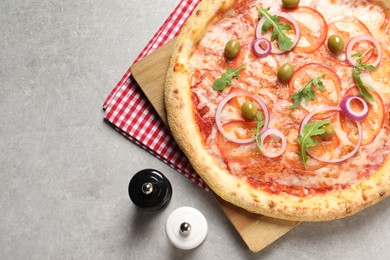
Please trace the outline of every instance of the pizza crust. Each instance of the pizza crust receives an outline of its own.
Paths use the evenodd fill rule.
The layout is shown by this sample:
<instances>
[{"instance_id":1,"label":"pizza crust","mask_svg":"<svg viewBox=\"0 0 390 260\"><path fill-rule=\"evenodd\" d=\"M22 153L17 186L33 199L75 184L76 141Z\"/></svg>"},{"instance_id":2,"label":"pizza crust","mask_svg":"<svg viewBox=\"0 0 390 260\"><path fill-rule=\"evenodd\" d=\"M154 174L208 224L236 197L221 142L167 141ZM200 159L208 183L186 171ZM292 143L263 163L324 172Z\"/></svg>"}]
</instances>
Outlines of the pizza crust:
<instances>
[{"instance_id":1,"label":"pizza crust","mask_svg":"<svg viewBox=\"0 0 390 260\"><path fill-rule=\"evenodd\" d=\"M282 219L301 221L322 221L342 218L353 214L386 198L390 193L390 156L388 155L380 169L368 179L354 184L350 188L321 194L299 197L288 194L272 194L252 187L245 181L234 176L219 166L219 162L206 148L195 119L194 109L191 94L191 75L190 58L199 41L203 36L208 25L218 13L223 12L233 5L234 1L230 0L223 1L209 0L204 0L197 7L191 16L184 25L176 43L167 74L165 89L165 103L169 127L175 139L190 161L195 170L215 193L226 201L243 208L251 212Z\"/></svg>"}]
</instances>

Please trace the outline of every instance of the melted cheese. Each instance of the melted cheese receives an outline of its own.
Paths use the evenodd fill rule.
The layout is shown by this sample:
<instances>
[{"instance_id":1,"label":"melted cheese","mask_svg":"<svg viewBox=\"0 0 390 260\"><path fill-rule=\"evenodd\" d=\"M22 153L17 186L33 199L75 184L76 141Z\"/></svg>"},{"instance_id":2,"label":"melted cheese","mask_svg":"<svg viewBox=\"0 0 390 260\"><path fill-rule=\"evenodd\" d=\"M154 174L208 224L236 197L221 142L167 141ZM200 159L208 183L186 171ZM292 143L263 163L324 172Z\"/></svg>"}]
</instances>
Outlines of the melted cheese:
<instances>
[{"instance_id":1,"label":"melted cheese","mask_svg":"<svg viewBox=\"0 0 390 260\"><path fill-rule=\"evenodd\" d=\"M356 1L301 0L299 5L312 7L322 14L328 24L333 23L339 29L354 35L359 34L359 29L356 24L342 20L346 17L358 18L381 43L384 50L383 62L377 73L362 73L363 81L373 86L383 101L385 112L383 127L371 143L361 147L351 159L339 164L322 164L313 159L309 159L308 167L313 169L306 172L302 168L300 159L296 154L298 127L303 117L309 112L324 104L303 101L298 109L290 109L291 101L289 88L277 80L276 73L280 65L289 62L297 68L309 63L317 63L333 69L341 80L340 93L336 92L336 87L332 81L324 79L324 84L327 90L327 99L337 103L349 88L354 84L351 67L340 64L345 58L344 54L338 56L340 63L336 60L327 60L321 53L321 48L312 54L292 51L284 55L270 55L262 59L255 58L248 46L254 38L254 27L252 23L256 20L256 6L266 7L271 6L271 10L279 10L280 5L271 0L248 1L247 8L242 8L242 13L235 9L228 10L220 20L212 22L191 58L193 76L192 81L192 92L199 100L197 111L208 111L201 116L213 119L218 102L231 91L229 85L224 91L214 91L211 86L215 79L225 72L226 67L236 67L244 63L246 67L240 74L240 79L233 78L232 87L246 90L262 97L270 111L270 119L269 126L279 129L286 135L288 147L285 153L268 165L259 173L253 172L250 176L262 183L271 182L301 190L307 195L313 188L346 186L374 173L390 152L390 125L389 121L390 91L390 84L387 84L390 77L390 35L380 29L386 20L386 15L383 9L369 1L356 0ZM218 131L215 124L205 142L208 150L215 156L221 167L229 169L232 174L248 179L247 168L238 162L224 160L216 143ZM350 134L344 131L338 119L333 125L340 143L336 149L324 152L323 159L338 158L354 145L349 139ZM225 58L223 52L226 42L233 37L241 41L240 64L235 64L236 60L230 61ZM294 17L307 27L312 36L318 36L324 28L307 13L292 13ZM227 103L222 113L222 122L242 119L240 111ZM245 154L249 146L243 146L230 152L236 155ZM298 46L310 46L309 39L301 38ZM373 119L372 128L383 126L377 119ZM299 90L306 82L296 81L294 86ZM308 72L312 78L319 76L314 72ZM270 189L277 191L273 184ZM384 30L390 30L388 24ZM319 103L324 100L318 97Z\"/></svg>"}]
</instances>

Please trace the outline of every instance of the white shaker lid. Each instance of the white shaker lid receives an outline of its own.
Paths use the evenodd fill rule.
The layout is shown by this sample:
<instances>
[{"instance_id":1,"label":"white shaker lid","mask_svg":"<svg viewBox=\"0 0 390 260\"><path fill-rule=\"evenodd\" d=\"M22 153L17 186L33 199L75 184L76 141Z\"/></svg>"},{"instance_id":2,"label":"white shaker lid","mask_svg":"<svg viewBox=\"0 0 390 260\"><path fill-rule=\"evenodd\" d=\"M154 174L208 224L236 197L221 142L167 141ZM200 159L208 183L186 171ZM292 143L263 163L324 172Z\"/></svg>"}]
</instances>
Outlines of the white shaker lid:
<instances>
[{"instance_id":1,"label":"white shaker lid","mask_svg":"<svg viewBox=\"0 0 390 260\"><path fill-rule=\"evenodd\" d=\"M207 235L208 229L208 225L206 219L202 213L196 209L191 207L181 207L173 211L169 216L166 222L166 234L170 241L174 246L178 248L187 250L195 248L201 244L205 239Z\"/></svg>"}]
</instances>

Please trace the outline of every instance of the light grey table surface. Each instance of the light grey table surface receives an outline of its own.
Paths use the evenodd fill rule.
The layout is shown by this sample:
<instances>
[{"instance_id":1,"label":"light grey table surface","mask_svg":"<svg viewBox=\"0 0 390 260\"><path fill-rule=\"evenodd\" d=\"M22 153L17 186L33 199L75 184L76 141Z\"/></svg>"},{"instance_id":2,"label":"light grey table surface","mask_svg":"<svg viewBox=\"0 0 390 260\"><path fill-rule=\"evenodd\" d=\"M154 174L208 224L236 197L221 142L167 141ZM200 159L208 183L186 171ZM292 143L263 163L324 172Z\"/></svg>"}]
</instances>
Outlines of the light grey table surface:
<instances>
[{"instance_id":1,"label":"light grey table surface","mask_svg":"<svg viewBox=\"0 0 390 260\"><path fill-rule=\"evenodd\" d=\"M210 194L206 192L119 134L103 120L102 103L110 91L179 1L147 0L116 0L54 1L1 0L0 5L0 104L1 113L0 134L0 259L386 259L390 259L390 199L378 204L350 218L324 223L304 223L258 254L250 252ZM158 212L148 212L138 209L130 202L127 192L128 182L136 172L145 168L154 168L163 172L170 180L174 190L173 197L167 208ZM164 230L165 221L170 212L181 206L190 206L199 209L209 221L209 232L205 242L195 250L185 251L175 249L167 240Z\"/></svg>"}]
</instances>

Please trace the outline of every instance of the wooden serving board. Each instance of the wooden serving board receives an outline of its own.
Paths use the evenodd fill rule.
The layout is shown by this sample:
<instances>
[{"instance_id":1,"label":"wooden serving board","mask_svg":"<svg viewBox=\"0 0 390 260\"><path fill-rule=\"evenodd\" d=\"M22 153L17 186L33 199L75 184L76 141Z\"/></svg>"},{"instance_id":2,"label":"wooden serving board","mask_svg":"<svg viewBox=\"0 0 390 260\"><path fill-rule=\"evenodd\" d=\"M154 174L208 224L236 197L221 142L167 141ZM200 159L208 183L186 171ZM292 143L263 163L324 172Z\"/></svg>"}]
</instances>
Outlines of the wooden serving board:
<instances>
[{"instance_id":1,"label":"wooden serving board","mask_svg":"<svg viewBox=\"0 0 390 260\"><path fill-rule=\"evenodd\" d=\"M226 215L251 251L258 252L285 234L301 222L276 219L256 214L250 213L223 200L214 194L215 197ZM163 97L165 77L168 67L171 54L175 40L172 40L149 55L145 57L138 62L131 66L131 73L163 121L167 123Z\"/></svg>"}]
</instances>

